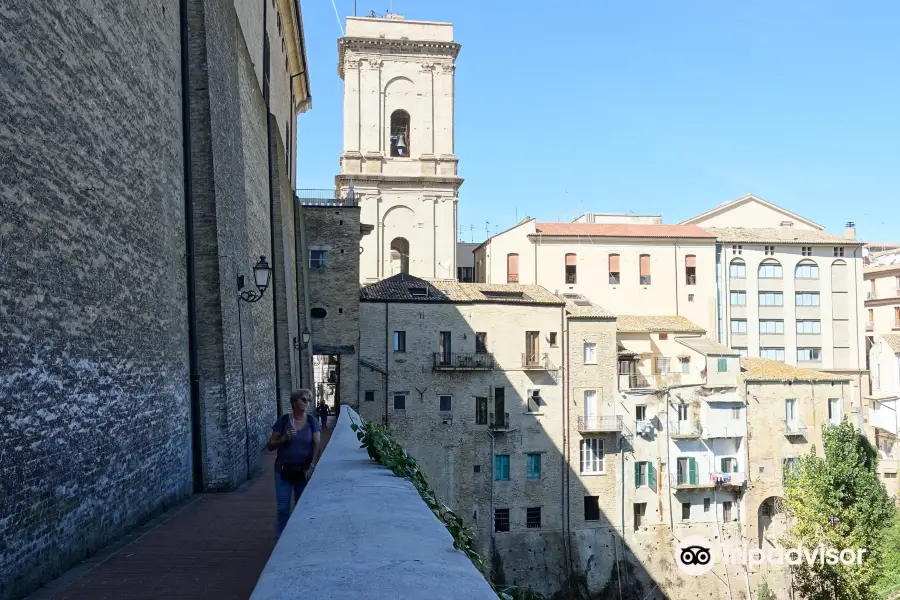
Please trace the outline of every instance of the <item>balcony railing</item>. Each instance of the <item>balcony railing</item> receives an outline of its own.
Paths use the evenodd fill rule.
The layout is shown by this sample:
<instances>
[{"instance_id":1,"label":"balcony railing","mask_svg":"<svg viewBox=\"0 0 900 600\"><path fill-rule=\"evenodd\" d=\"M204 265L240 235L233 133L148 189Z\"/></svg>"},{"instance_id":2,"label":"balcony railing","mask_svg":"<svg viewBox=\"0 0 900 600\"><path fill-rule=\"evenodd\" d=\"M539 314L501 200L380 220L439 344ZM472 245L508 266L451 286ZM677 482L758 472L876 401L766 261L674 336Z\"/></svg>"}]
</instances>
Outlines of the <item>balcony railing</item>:
<instances>
[{"instance_id":1,"label":"balcony railing","mask_svg":"<svg viewBox=\"0 0 900 600\"><path fill-rule=\"evenodd\" d=\"M522 368L528 370L555 370L556 368L549 359L549 355L546 353L542 354L530 353L522 353Z\"/></svg>"},{"instance_id":2,"label":"balcony railing","mask_svg":"<svg viewBox=\"0 0 900 600\"><path fill-rule=\"evenodd\" d=\"M578 416L578 430L583 433L598 432L621 432L623 429L623 416L611 415L613 416Z\"/></svg>"},{"instance_id":3,"label":"balcony railing","mask_svg":"<svg viewBox=\"0 0 900 600\"><path fill-rule=\"evenodd\" d=\"M619 389L646 389L651 387L650 383L645 376L638 374L619 374Z\"/></svg>"},{"instance_id":4,"label":"balcony railing","mask_svg":"<svg viewBox=\"0 0 900 600\"><path fill-rule=\"evenodd\" d=\"M696 474L695 479L691 480L689 473L670 474L670 487L677 489L700 489L723 488L734 488L743 487L747 481L745 474L742 472L731 472L727 473L721 472L703 472Z\"/></svg>"},{"instance_id":5,"label":"balcony railing","mask_svg":"<svg viewBox=\"0 0 900 600\"><path fill-rule=\"evenodd\" d=\"M492 430L509 430L509 413L505 413L497 415L493 413L490 413L489 428Z\"/></svg>"},{"instance_id":6,"label":"balcony railing","mask_svg":"<svg viewBox=\"0 0 900 600\"><path fill-rule=\"evenodd\" d=\"M656 386L659 389L665 388L674 385L679 385L681 382L682 372L665 372L663 373L658 373L654 374L654 378Z\"/></svg>"},{"instance_id":7,"label":"balcony railing","mask_svg":"<svg viewBox=\"0 0 900 600\"><path fill-rule=\"evenodd\" d=\"M433 354L433 370L468 370L475 371L492 370L495 364L493 354L487 353L443 353L439 352Z\"/></svg>"},{"instance_id":8,"label":"balcony railing","mask_svg":"<svg viewBox=\"0 0 900 600\"><path fill-rule=\"evenodd\" d=\"M806 435L806 427L804 423L798 419L788 420L784 420L785 428L785 435L789 437L797 437Z\"/></svg>"},{"instance_id":9,"label":"balcony railing","mask_svg":"<svg viewBox=\"0 0 900 600\"><path fill-rule=\"evenodd\" d=\"M672 420L669 424L669 437L675 439L685 439L700 438L702 433L699 424L688 420L683 421L679 420Z\"/></svg>"},{"instance_id":10,"label":"balcony railing","mask_svg":"<svg viewBox=\"0 0 900 600\"><path fill-rule=\"evenodd\" d=\"M345 207L358 205L358 196L352 192L348 193L343 196L335 189L296 189L295 195L299 203L304 206L341 206Z\"/></svg>"}]
</instances>

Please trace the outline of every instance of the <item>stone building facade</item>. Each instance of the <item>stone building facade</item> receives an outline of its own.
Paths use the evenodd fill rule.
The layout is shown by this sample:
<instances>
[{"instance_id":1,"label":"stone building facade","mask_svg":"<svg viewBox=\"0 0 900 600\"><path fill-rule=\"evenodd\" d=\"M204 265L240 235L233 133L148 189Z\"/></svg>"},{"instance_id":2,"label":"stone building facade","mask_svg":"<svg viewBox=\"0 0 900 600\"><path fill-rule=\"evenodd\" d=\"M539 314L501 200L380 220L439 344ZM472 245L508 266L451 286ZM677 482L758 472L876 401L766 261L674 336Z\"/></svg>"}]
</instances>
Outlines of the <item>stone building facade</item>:
<instances>
[{"instance_id":1,"label":"stone building facade","mask_svg":"<svg viewBox=\"0 0 900 600\"><path fill-rule=\"evenodd\" d=\"M345 37L339 39L338 71L344 82L344 129L340 171L335 181L342 198L352 191L360 200L363 222L375 225L374 235L363 238L360 273L362 281L370 282L402 272L421 277L454 279L457 275L456 260L457 203L460 184L454 138L455 61L461 46L453 40L453 24L405 20L401 15L391 14L384 18L347 17Z\"/></svg>"},{"instance_id":2,"label":"stone building facade","mask_svg":"<svg viewBox=\"0 0 900 600\"><path fill-rule=\"evenodd\" d=\"M310 105L299 5L288 0L202 0L77 4L52 0L37 6L11 7L1 15L0 95L6 107L0 129L6 142L0 151L0 414L4 427L0 439L0 598L15 597L29 591L140 523L196 491L231 491L257 469L264 441L288 393L312 368L290 343L308 326L307 277L295 259L303 243L303 213L293 202L296 116ZM257 303L238 302L238 277L245 276L245 291L254 291L253 266L264 254L272 270L268 289ZM56 61L47 48L67 57Z\"/></svg>"}]
</instances>

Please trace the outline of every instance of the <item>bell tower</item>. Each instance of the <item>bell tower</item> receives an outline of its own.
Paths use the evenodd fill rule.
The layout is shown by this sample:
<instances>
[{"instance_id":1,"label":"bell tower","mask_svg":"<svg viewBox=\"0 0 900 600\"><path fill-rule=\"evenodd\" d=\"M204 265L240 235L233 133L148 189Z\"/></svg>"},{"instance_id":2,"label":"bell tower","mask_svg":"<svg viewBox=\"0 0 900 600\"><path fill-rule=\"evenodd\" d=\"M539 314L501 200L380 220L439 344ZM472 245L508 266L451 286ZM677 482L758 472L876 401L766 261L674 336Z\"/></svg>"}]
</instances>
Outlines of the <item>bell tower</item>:
<instances>
[{"instance_id":1,"label":"bell tower","mask_svg":"<svg viewBox=\"0 0 900 600\"><path fill-rule=\"evenodd\" d=\"M335 184L343 198L352 191L360 201L362 222L375 224L374 234L363 237L359 271L362 282L371 282L403 272L419 277L456 279L456 237L458 190L463 181L457 174L458 160L454 151L454 111L455 61L461 46L453 40L453 24L405 20L401 15L389 14L385 17L347 17L345 37L339 39L339 73L344 82L344 106L343 151Z\"/></svg>"}]
</instances>

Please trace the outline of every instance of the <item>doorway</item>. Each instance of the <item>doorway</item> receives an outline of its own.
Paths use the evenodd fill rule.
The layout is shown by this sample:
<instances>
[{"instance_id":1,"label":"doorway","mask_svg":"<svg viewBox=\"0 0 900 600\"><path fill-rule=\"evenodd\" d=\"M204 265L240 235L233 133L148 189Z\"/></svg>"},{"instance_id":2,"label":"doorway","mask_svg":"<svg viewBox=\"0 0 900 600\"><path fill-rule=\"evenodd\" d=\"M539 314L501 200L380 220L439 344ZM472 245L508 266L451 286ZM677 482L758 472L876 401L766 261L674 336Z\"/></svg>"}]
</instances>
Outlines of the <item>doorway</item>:
<instances>
[{"instance_id":1,"label":"doorway","mask_svg":"<svg viewBox=\"0 0 900 600\"><path fill-rule=\"evenodd\" d=\"M314 383L317 405L324 403L328 406L330 414L335 414L341 401L340 395L341 367L340 355L322 355L318 354L313 356Z\"/></svg>"}]
</instances>

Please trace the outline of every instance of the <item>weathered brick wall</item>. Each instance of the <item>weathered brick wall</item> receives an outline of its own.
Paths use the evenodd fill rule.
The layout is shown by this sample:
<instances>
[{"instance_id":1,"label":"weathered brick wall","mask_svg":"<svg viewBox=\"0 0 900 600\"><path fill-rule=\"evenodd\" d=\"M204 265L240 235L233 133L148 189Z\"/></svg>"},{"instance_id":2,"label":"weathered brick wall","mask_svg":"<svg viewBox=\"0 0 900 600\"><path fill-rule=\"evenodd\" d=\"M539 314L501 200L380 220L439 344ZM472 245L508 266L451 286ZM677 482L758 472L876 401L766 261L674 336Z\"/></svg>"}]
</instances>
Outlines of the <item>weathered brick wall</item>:
<instances>
[{"instance_id":1,"label":"weathered brick wall","mask_svg":"<svg viewBox=\"0 0 900 600\"><path fill-rule=\"evenodd\" d=\"M311 319L312 346L314 354L340 354L340 401L358 407L358 366L360 327L359 275L360 221L360 209L356 207L338 207L308 206L304 208L308 248L326 249L326 268L308 269L309 308L325 308L327 315L323 318ZM309 263L308 251L297 260Z\"/></svg>"},{"instance_id":2,"label":"weathered brick wall","mask_svg":"<svg viewBox=\"0 0 900 600\"><path fill-rule=\"evenodd\" d=\"M8 598L30 590L154 513L191 493L191 480L180 77L179 5L177 0L76 2L47 0L39 4L6 2L0 12L0 205L0 581L0 597Z\"/></svg>"},{"instance_id":3,"label":"weathered brick wall","mask_svg":"<svg viewBox=\"0 0 900 600\"><path fill-rule=\"evenodd\" d=\"M245 275L247 286L253 287L252 267L262 254L272 260L265 104L237 22L233 4L228 0L192 0L190 6L190 52L193 185L197 247L197 299L202 397L202 414L205 490L233 489L247 474L258 466L260 451L276 417L272 289L258 303L237 305L236 276Z\"/></svg>"}]
</instances>

